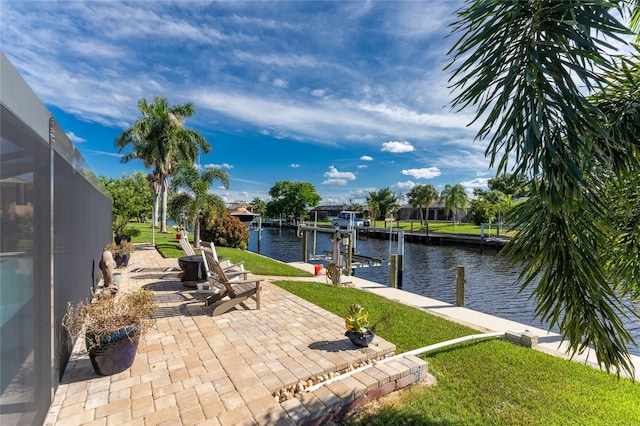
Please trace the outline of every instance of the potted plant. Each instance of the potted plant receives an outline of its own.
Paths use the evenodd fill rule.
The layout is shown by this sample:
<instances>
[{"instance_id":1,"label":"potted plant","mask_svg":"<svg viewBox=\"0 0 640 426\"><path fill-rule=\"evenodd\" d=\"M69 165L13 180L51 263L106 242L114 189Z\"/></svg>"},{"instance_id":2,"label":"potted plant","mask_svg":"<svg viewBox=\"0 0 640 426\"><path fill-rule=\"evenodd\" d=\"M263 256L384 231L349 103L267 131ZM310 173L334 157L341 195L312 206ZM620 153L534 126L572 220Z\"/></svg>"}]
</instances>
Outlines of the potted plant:
<instances>
[{"instance_id":1,"label":"potted plant","mask_svg":"<svg viewBox=\"0 0 640 426\"><path fill-rule=\"evenodd\" d=\"M145 289L140 289L122 294L114 295L109 292L102 292L94 295L93 300L81 302L76 305L68 304L67 312L63 318L62 324L72 337L77 337L84 331L85 344L88 351L90 360L96 374L105 376L114 374L124 371L132 365L135 358L140 337L151 327L155 325L155 316L158 306L152 292Z\"/></svg>"},{"instance_id":2,"label":"potted plant","mask_svg":"<svg viewBox=\"0 0 640 426\"><path fill-rule=\"evenodd\" d=\"M186 231L186 227L183 225L178 225L174 227L176 231L176 239L180 240L183 236L184 232Z\"/></svg>"},{"instance_id":3,"label":"potted plant","mask_svg":"<svg viewBox=\"0 0 640 426\"><path fill-rule=\"evenodd\" d=\"M131 253L134 251L134 247L132 243L125 240L122 240L119 244L113 243L108 244L104 249L105 251L109 251L111 252L118 267L127 267L130 257Z\"/></svg>"},{"instance_id":4,"label":"potted plant","mask_svg":"<svg viewBox=\"0 0 640 426\"><path fill-rule=\"evenodd\" d=\"M130 242L132 237L140 236L140 230L136 228L130 227L127 226L129 221L128 218L124 217L121 215L116 215L113 219L112 228L114 236L114 240L117 245L124 241Z\"/></svg>"},{"instance_id":5,"label":"potted plant","mask_svg":"<svg viewBox=\"0 0 640 426\"><path fill-rule=\"evenodd\" d=\"M362 347L367 347L374 337L375 336L372 328L369 324L368 317L368 312L359 304L350 304L349 309L345 318L345 326L347 330L345 334L351 341L354 345Z\"/></svg>"}]
</instances>

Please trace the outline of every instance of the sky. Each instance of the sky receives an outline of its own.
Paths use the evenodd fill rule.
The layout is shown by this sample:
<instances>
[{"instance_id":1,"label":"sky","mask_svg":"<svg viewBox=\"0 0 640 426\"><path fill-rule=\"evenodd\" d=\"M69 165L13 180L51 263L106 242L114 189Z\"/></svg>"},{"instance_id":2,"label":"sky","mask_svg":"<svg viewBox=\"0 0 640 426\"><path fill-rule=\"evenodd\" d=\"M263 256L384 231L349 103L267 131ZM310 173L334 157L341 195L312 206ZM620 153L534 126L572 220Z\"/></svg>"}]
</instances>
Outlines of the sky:
<instances>
[{"instance_id":1,"label":"sky","mask_svg":"<svg viewBox=\"0 0 640 426\"><path fill-rule=\"evenodd\" d=\"M6 56L57 120L96 175L115 177L145 168L141 161L122 162L113 140L140 116L136 102L159 95L166 97L171 105L193 102L196 112L184 125L200 132L214 148L210 154L200 156L196 164L201 167L220 167L230 175L230 187L227 191L216 183L210 190L228 202L250 201L257 197L269 202L268 190L278 181L310 182L322 198L320 205L363 203L370 192L389 187L395 194L406 194L416 184L430 184L440 191L448 184L462 184L470 193L474 187L485 188L487 179L496 176L484 155L485 143L474 140L478 125L470 125L475 111L454 111L450 106L449 72L443 70L451 58L446 54L456 39L447 36L461 1L256 2L146 1L22 2L0 1L0 46Z\"/></svg>"}]
</instances>

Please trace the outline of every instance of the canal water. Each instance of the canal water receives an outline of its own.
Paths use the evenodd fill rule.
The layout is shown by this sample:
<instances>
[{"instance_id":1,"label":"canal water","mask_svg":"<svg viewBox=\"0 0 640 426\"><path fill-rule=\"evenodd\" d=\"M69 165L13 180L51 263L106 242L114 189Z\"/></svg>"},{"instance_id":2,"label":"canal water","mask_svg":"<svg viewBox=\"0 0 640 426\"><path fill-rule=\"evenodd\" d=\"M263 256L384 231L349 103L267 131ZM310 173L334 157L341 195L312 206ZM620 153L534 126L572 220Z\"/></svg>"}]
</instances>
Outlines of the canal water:
<instances>
[{"instance_id":1,"label":"canal water","mask_svg":"<svg viewBox=\"0 0 640 426\"><path fill-rule=\"evenodd\" d=\"M487 249L483 255L478 248L465 248L446 246L432 246L414 243L405 243L403 280L402 290L454 304L456 300L456 277L458 264L464 266L466 275L466 307L478 311L504 318L543 329L548 329L548 324L541 323L534 315L535 301L531 298L532 286L521 292L516 282L520 270L507 268L507 258ZM285 262L302 261L302 239L297 237L295 230L287 228L263 228L259 251L258 249L258 232L252 232L248 250ZM357 245L359 254L389 260L389 252L397 254L397 243L376 239L359 239ZM390 270L388 264L378 267L356 268L355 276L377 283L390 285ZM331 234L317 234L315 249L316 255L332 249ZM640 343L640 322L628 320L625 325L636 342ZM640 355L640 349L632 345L628 350L635 355ZM313 254L313 236L309 237L309 253Z\"/></svg>"}]
</instances>

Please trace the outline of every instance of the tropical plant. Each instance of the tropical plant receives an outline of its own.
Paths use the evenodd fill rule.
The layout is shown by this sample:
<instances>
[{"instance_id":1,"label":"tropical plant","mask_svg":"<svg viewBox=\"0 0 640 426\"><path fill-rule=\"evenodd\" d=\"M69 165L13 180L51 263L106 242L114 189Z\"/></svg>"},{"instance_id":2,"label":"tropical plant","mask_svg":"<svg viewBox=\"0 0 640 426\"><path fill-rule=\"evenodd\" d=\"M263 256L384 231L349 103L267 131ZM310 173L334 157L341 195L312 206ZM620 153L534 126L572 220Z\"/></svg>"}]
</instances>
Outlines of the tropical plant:
<instances>
[{"instance_id":1,"label":"tropical plant","mask_svg":"<svg viewBox=\"0 0 640 426\"><path fill-rule=\"evenodd\" d=\"M162 197L162 211L161 232L166 232L167 206L169 183L169 178L173 173L175 166L182 160L193 162L201 149L205 153L210 152L211 148L209 144L197 131L185 128L182 120L193 115L195 111L192 102L170 107L165 97L155 95L153 103L149 104L144 98L138 101L138 109L142 115L134 124L119 135L114 142L120 153L127 147L132 146L132 151L124 155L121 160L125 163L134 159L142 160L147 168L154 166L153 175L157 177L157 186L161 189Z\"/></svg>"},{"instance_id":2,"label":"tropical plant","mask_svg":"<svg viewBox=\"0 0 640 426\"><path fill-rule=\"evenodd\" d=\"M226 213L216 209L216 205L209 202L208 191L211 185L218 179L227 190L229 186L229 178L227 173L219 168L206 168L200 174L192 163L183 161L178 164L175 170L172 180L172 187L173 191L186 190L173 196L173 208L176 208L175 204L179 204L182 209L191 220L194 225L194 243L195 247L199 247L200 235L200 225L205 216L211 221L220 215Z\"/></svg>"},{"instance_id":3,"label":"tropical plant","mask_svg":"<svg viewBox=\"0 0 640 426\"><path fill-rule=\"evenodd\" d=\"M426 214L427 228L428 230L429 211L429 207L438 197L437 189L432 185L416 185L407 193L408 201L414 209L419 209L420 217L420 223L423 224L423 208L426 207Z\"/></svg>"},{"instance_id":4,"label":"tropical plant","mask_svg":"<svg viewBox=\"0 0 640 426\"><path fill-rule=\"evenodd\" d=\"M511 195L515 198L519 198L528 196L530 192L530 188L528 183L529 179L526 175L515 175L507 173L488 179L487 184L490 190L497 190L507 195Z\"/></svg>"},{"instance_id":5,"label":"tropical plant","mask_svg":"<svg viewBox=\"0 0 640 426\"><path fill-rule=\"evenodd\" d=\"M250 206L251 213L252 212L258 214L262 216L265 216L267 208L267 203L263 200L260 198L256 197L251 201Z\"/></svg>"},{"instance_id":6,"label":"tropical plant","mask_svg":"<svg viewBox=\"0 0 640 426\"><path fill-rule=\"evenodd\" d=\"M373 216L374 220L378 218L382 218L386 217L387 213L396 208L398 200L398 196L391 192L390 188L386 187L381 189L378 191L371 191L366 199L367 204L371 207L376 206L375 210L378 214L377 216ZM372 208L372 213L374 210Z\"/></svg>"},{"instance_id":7,"label":"tropical plant","mask_svg":"<svg viewBox=\"0 0 640 426\"><path fill-rule=\"evenodd\" d=\"M468 198L465 189L461 184L451 185L446 184L440 195L440 200L445 202L445 214L448 215L452 213L452 218L454 227L459 218L458 217L458 212L466 207L467 200Z\"/></svg>"},{"instance_id":8,"label":"tropical plant","mask_svg":"<svg viewBox=\"0 0 640 426\"><path fill-rule=\"evenodd\" d=\"M248 245L250 234L247 226L236 217L227 214L227 215L216 217L211 226L204 228L202 232L203 240L208 241L212 241L216 246L236 248L246 248Z\"/></svg>"},{"instance_id":9,"label":"tropical plant","mask_svg":"<svg viewBox=\"0 0 640 426\"><path fill-rule=\"evenodd\" d=\"M374 228L376 226L375 222L379 215L380 213L378 201L368 198L367 197L366 202L368 210L368 214L369 218L373 220L373 224Z\"/></svg>"},{"instance_id":10,"label":"tropical plant","mask_svg":"<svg viewBox=\"0 0 640 426\"><path fill-rule=\"evenodd\" d=\"M557 324L573 355L593 346L600 364L610 370L634 372L626 345L632 341L621 320L622 315L639 316L622 302L621 294L640 295L636 273L639 269L637 226L639 216L637 191L628 196L619 190L629 183L636 184L640 170L638 139L640 132L640 56L636 51L625 58L612 55L612 41L625 45L624 36L632 32L616 17L629 13L636 31L640 26L640 4L636 1L566 1L558 2L486 0L469 2L459 13L459 19L452 27L459 38L452 50L452 87L456 92L453 108L477 107L476 120L483 120L476 138L480 140L488 139L486 152L499 174L507 170L530 177L531 197L512 209L511 220L519 229L507 248L514 262L522 262L524 269L520 277L523 287L538 282L534 291L538 315L552 327ZM629 200L633 207L623 213Z\"/></svg>"},{"instance_id":11,"label":"tropical plant","mask_svg":"<svg viewBox=\"0 0 640 426\"><path fill-rule=\"evenodd\" d=\"M120 215L115 215L117 216L113 216L112 227L113 234L115 237L124 236L135 237L140 235L140 230L136 228L129 225L129 220Z\"/></svg>"},{"instance_id":12,"label":"tropical plant","mask_svg":"<svg viewBox=\"0 0 640 426\"><path fill-rule=\"evenodd\" d=\"M359 333L366 333L370 329L370 325L368 319L368 313L366 309L359 304L354 303L350 305L347 314L345 318L345 326L347 331L351 331Z\"/></svg>"}]
</instances>

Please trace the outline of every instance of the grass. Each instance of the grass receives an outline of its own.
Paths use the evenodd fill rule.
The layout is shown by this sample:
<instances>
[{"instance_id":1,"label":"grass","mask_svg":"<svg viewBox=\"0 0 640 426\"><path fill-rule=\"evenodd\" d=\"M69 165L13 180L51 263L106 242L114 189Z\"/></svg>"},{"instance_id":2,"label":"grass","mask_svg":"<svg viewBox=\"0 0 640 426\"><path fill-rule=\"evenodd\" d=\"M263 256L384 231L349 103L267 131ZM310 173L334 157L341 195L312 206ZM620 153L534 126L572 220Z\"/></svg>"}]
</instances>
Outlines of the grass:
<instances>
[{"instance_id":1,"label":"grass","mask_svg":"<svg viewBox=\"0 0 640 426\"><path fill-rule=\"evenodd\" d=\"M432 387L414 386L390 395L339 422L346 425L388 425L405 424L420 425L443 424L547 425L558 424L621 425L640 424L640 384L608 374L596 369L496 339L460 344L422 355L429 362L429 371L438 379L438 386ZM340 316L345 316L350 303L357 302L368 308L371 323L379 322L376 333L396 345L398 353L478 332L425 312L358 289L334 287L316 283L291 281L279 281L276 285Z\"/></svg>"},{"instance_id":2,"label":"grass","mask_svg":"<svg viewBox=\"0 0 640 426\"><path fill-rule=\"evenodd\" d=\"M215 247L220 258L230 258L233 263L244 261L245 269L249 270L253 273L259 275L271 275L287 277L309 277L314 275L309 273L275 260L257 255L253 253L243 250L224 247ZM156 230L155 237L156 248L164 258L178 258L184 256L185 254L176 238L175 232L167 233L161 233ZM128 225L134 227L141 231L140 235L132 238L132 242L137 243L152 242L152 231L150 223L138 223L132 222Z\"/></svg>"},{"instance_id":3,"label":"grass","mask_svg":"<svg viewBox=\"0 0 640 426\"><path fill-rule=\"evenodd\" d=\"M429 232L451 233L477 235L481 235L481 227L470 223L459 223L453 226L452 222L429 222ZM394 229L400 228L410 232L421 233L426 233L426 224L422 224L418 221L400 221L394 223ZM389 224L379 220L375 222L371 222L371 227L388 228ZM510 231L505 226L500 230L499 235L504 236L513 236L516 232ZM485 235L495 236L497 231L496 225L490 228L485 227ZM321 225L330 226L330 222L326 221L319 221L318 224Z\"/></svg>"}]
</instances>

